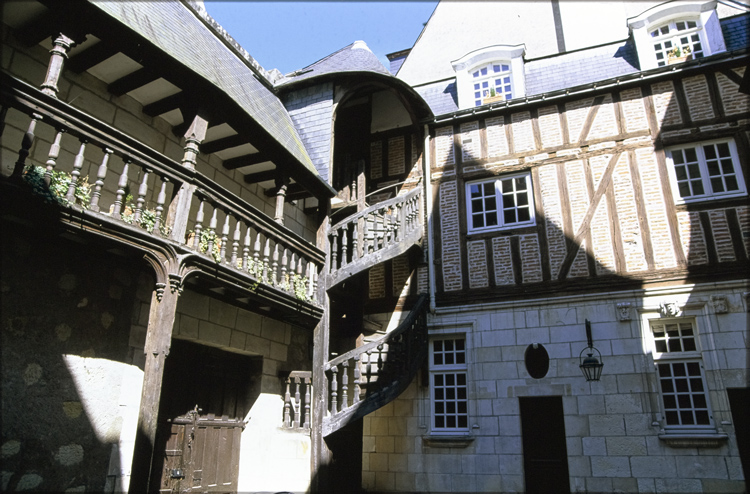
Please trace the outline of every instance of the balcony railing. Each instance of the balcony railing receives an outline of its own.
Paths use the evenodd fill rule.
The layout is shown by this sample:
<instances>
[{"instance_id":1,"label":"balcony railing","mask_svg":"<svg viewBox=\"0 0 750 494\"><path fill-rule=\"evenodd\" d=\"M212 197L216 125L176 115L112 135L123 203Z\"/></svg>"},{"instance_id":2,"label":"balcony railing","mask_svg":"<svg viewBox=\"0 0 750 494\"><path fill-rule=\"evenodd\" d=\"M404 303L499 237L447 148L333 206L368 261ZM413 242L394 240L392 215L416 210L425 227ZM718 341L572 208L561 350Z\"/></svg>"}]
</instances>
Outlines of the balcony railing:
<instances>
[{"instance_id":1,"label":"balcony railing","mask_svg":"<svg viewBox=\"0 0 750 494\"><path fill-rule=\"evenodd\" d=\"M39 193L99 225L107 224L126 234L134 235L146 243L168 244L181 255L198 256L202 265L217 265L233 273L230 278L239 276L280 291L303 302L315 303L317 275L324 263L324 253L297 234L277 223L244 200L200 173L162 155L141 142L67 104L47 95L27 84L4 73L0 75L2 85L1 101L4 108L13 108L30 117L29 127L20 143L5 143L19 150L12 178L31 182ZM42 134L53 136L45 161L28 159L33 146L46 145L35 136ZM72 148L78 149L74 158L60 150Z\"/></svg>"},{"instance_id":2,"label":"balcony railing","mask_svg":"<svg viewBox=\"0 0 750 494\"><path fill-rule=\"evenodd\" d=\"M325 369L329 392L328 403L328 416L323 419L323 436L328 435L352 421L359 419L392 401L407 388L422 365L427 354L427 330L426 317L428 305L428 296L421 295L408 316L399 326L379 339L366 344L333 359L325 365Z\"/></svg>"},{"instance_id":3,"label":"balcony railing","mask_svg":"<svg viewBox=\"0 0 750 494\"><path fill-rule=\"evenodd\" d=\"M421 209L423 187L418 186L405 194L376 204L348 217L330 228L329 234L330 263L326 286L330 288L351 276L382 262L402 254L422 238L423 228Z\"/></svg>"}]
</instances>

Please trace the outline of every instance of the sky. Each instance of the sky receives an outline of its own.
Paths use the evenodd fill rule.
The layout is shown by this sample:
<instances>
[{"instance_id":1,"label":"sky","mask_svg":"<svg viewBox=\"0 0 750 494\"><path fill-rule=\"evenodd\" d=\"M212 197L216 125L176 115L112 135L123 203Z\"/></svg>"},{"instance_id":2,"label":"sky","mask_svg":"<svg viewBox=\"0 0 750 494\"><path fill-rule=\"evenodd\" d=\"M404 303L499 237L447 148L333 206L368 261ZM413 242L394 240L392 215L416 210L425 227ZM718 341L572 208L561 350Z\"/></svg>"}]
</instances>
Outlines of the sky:
<instances>
[{"instance_id":1,"label":"sky","mask_svg":"<svg viewBox=\"0 0 750 494\"><path fill-rule=\"evenodd\" d=\"M437 4L437 0L426 0L403 2L380 1L358 2L341 1L327 2L305 1L301 2L281 1L264 1L256 2L240 0L226 1L205 0L206 10L247 52L267 70L276 68L284 74L303 68L358 40L362 40L388 69L389 63L385 55L412 47Z\"/></svg>"}]
</instances>

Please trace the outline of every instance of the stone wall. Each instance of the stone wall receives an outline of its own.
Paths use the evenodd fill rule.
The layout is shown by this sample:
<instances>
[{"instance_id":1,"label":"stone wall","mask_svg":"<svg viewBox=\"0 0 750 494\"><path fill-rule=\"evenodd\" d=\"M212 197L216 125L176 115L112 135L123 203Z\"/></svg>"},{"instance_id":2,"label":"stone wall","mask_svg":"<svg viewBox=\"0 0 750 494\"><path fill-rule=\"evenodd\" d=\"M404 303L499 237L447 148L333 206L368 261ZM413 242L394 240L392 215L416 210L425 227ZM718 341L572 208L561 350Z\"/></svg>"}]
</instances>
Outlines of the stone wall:
<instances>
[{"instance_id":1,"label":"stone wall","mask_svg":"<svg viewBox=\"0 0 750 494\"><path fill-rule=\"evenodd\" d=\"M439 309L430 322L432 335L462 333L467 337L471 440L467 447L442 447L434 438L431 443L429 385L418 379L396 400L364 419L363 486L370 492L511 492L524 490L522 437L518 397L528 396L562 396L571 491L576 492L742 492L745 485L725 388L748 386L749 379L745 360L748 343L745 328L747 309L741 284L728 283L705 287L666 287L656 292L620 292L597 296L549 299L545 301L467 305L459 309ZM719 432L729 436L715 447L671 448L660 436L664 427L653 356L650 350L648 320L661 318L659 304L674 301L682 308L682 316L695 318L714 424ZM601 351L604 364L601 382L586 383L579 368L578 353L586 347L585 320L591 320L594 345ZM533 342L543 346L550 356L549 372L542 379L531 378L524 363L524 353ZM628 318L620 319L619 303L630 303ZM727 301L727 312L712 302L718 297Z\"/></svg>"},{"instance_id":2,"label":"stone wall","mask_svg":"<svg viewBox=\"0 0 750 494\"><path fill-rule=\"evenodd\" d=\"M132 364L128 349L129 329L135 316L133 310L139 270L145 268L141 260L109 253L93 245L71 241L47 222L46 228L28 228L3 220L1 304L2 364L2 490L6 492L19 490L96 492L111 491L117 478L129 474L142 377L142 370ZM19 211L26 219L41 220L35 215L44 213L44 206L33 200Z\"/></svg>"}]
</instances>

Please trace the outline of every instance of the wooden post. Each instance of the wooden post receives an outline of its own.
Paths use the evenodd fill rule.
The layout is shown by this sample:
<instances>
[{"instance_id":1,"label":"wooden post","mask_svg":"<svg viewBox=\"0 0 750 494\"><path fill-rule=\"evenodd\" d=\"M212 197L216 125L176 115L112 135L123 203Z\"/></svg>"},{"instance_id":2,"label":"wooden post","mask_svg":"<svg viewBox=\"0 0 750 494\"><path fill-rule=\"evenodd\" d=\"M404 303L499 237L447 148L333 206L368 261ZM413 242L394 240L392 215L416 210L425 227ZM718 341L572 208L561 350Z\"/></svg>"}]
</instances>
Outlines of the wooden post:
<instances>
[{"instance_id":1,"label":"wooden post","mask_svg":"<svg viewBox=\"0 0 750 494\"><path fill-rule=\"evenodd\" d=\"M280 171L275 181L277 189L276 202L275 215L274 220L278 223L282 225L284 224L284 206L286 194L289 183L289 178L283 175L282 176Z\"/></svg>"},{"instance_id":2,"label":"wooden post","mask_svg":"<svg viewBox=\"0 0 750 494\"><path fill-rule=\"evenodd\" d=\"M318 301L323 305L323 316L314 331L313 362L313 396L311 438L311 460L312 478L311 489L313 493L323 494L330 491L327 469L332 459L331 452L327 446L322 434L323 420L327 413L328 385L324 369L328 359L329 349L329 334L330 304L325 284L321 282L317 288ZM320 226L317 233L317 247L330 254L328 237L330 202L326 201L320 208L319 213ZM311 285L314 275L313 268L310 272ZM324 266L323 273L328 272L329 266Z\"/></svg>"},{"instance_id":3,"label":"wooden post","mask_svg":"<svg viewBox=\"0 0 750 494\"><path fill-rule=\"evenodd\" d=\"M175 194L169 206L165 224L171 230L170 239L180 242L185 242L185 237L192 198L196 187L192 184L182 183L179 189L176 189ZM182 165L189 170L195 170L199 149L199 145L205 138L208 122L200 116L196 116L185 134L186 143L184 149L184 155L182 161Z\"/></svg>"},{"instance_id":4,"label":"wooden post","mask_svg":"<svg viewBox=\"0 0 750 494\"><path fill-rule=\"evenodd\" d=\"M41 86L43 93L55 97L58 91L57 85L68 51L75 43L73 39L68 37L60 32L53 42L53 47L50 52L51 55L45 80Z\"/></svg>"},{"instance_id":5,"label":"wooden post","mask_svg":"<svg viewBox=\"0 0 750 494\"><path fill-rule=\"evenodd\" d=\"M133 460L130 492L148 492L153 455L157 430L157 422L165 362L170 349L172 329L174 324L179 291L167 288L164 283L157 283L157 287L152 295L145 346L145 362L142 391Z\"/></svg>"}]
</instances>

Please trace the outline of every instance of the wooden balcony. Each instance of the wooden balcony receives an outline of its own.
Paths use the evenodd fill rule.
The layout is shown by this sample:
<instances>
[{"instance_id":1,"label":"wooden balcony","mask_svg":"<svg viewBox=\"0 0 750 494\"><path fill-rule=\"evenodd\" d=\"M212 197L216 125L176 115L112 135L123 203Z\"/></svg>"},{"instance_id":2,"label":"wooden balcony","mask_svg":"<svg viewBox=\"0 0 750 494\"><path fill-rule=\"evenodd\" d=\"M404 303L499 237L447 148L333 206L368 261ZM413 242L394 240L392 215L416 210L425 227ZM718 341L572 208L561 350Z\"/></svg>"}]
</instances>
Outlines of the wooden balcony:
<instances>
[{"instance_id":1,"label":"wooden balcony","mask_svg":"<svg viewBox=\"0 0 750 494\"><path fill-rule=\"evenodd\" d=\"M13 190L14 194L3 193L4 214L9 212L11 196L38 194L59 209L59 218L68 230L103 237L124 247L141 251L157 272L157 295L166 289L181 290L186 284L240 306L307 327L314 327L322 314L316 295L316 281L326 259L323 252L297 234L274 221L243 199L202 174L162 155L137 140L28 84L3 73L0 98L3 108L16 110L29 117L28 129L21 142L4 144L19 151L12 177L1 182L4 190ZM44 163L29 161L29 152L39 131L55 136ZM78 151L73 160L60 147L70 148L72 144Z\"/></svg>"}]
</instances>

